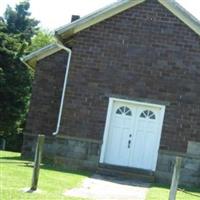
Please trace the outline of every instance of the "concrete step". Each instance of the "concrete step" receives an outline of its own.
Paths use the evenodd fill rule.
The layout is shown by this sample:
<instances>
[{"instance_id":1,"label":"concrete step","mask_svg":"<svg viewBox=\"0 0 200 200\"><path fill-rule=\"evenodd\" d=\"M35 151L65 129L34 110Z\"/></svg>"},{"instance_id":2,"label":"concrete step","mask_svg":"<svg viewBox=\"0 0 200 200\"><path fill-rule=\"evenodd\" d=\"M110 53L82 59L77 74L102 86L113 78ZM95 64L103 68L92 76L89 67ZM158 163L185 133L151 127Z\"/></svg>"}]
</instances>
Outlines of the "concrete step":
<instances>
[{"instance_id":1,"label":"concrete step","mask_svg":"<svg viewBox=\"0 0 200 200\"><path fill-rule=\"evenodd\" d=\"M104 164L100 164L97 169L97 173L101 175L112 176L116 177L120 177L137 180L138 181L143 181L151 183L155 182L155 179L154 172L146 170L138 169L134 168L122 167L112 165Z\"/></svg>"}]
</instances>

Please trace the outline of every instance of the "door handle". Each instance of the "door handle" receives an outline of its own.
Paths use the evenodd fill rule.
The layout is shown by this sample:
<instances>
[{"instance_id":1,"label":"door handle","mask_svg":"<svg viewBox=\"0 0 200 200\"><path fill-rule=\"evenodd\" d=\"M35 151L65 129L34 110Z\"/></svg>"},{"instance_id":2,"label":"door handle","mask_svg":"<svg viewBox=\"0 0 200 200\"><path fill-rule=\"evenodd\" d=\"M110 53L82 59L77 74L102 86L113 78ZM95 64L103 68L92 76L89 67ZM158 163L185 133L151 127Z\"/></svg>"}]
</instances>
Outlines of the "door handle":
<instances>
[{"instance_id":1,"label":"door handle","mask_svg":"<svg viewBox=\"0 0 200 200\"><path fill-rule=\"evenodd\" d=\"M128 148L130 148L131 142L131 140L129 140L128 143Z\"/></svg>"}]
</instances>

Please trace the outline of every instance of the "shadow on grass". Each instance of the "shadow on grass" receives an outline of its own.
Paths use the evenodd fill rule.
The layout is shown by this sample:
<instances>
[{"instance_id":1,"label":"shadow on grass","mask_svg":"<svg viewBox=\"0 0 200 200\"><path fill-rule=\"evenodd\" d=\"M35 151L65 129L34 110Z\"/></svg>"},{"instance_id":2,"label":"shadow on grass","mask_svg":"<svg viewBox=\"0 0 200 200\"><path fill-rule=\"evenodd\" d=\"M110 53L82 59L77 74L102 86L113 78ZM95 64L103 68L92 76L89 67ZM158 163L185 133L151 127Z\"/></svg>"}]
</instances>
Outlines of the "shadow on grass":
<instances>
[{"instance_id":1,"label":"shadow on grass","mask_svg":"<svg viewBox=\"0 0 200 200\"><path fill-rule=\"evenodd\" d=\"M51 163L45 163L44 161L44 165L40 168L43 169L53 171L59 171L57 172L67 173L81 175L89 177L93 174L91 171L83 170L85 171L81 170L74 170L67 167L61 167Z\"/></svg>"},{"instance_id":2,"label":"shadow on grass","mask_svg":"<svg viewBox=\"0 0 200 200\"><path fill-rule=\"evenodd\" d=\"M24 162L24 164L30 161L21 159L21 157L19 156L2 156L4 157L0 157L0 163L15 164L19 164L19 163L23 164Z\"/></svg>"},{"instance_id":3,"label":"shadow on grass","mask_svg":"<svg viewBox=\"0 0 200 200\"><path fill-rule=\"evenodd\" d=\"M159 188L168 189L170 188L170 185L157 183L153 183L152 182L151 187L155 187Z\"/></svg>"},{"instance_id":4,"label":"shadow on grass","mask_svg":"<svg viewBox=\"0 0 200 200\"><path fill-rule=\"evenodd\" d=\"M19 164L17 165L21 164L19 165L25 165L23 164L27 165L32 162L32 159L22 159L21 156L3 156L5 157L0 157L0 163L11 164Z\"/></svg>"},{"instance_id":5,"label":"shadow on grass","mask_svg":"<svg viewBox=\"0 0 200 200\"><path fill-rule=\"evenodd\" d=\"M20 165L18 164L22 165L26 164L27 166L28 162L27 161L21 162L23 161L1 161L0 159L0 163L9 164L16 164Z\"/></svg>"},{"instance_id":6,"label":"shadow on grass","mask_svg":"<svg viewBox=\"0 0 200 200\"><path fill-rule=\"evenodd\" d=\"M199 197L200 199L200 194L194 194L196 193L200 193L200 189L198 188L187 188L181 189L183 188L178 188L178 191L180 191L184 193L192 196Z\"/></svg>"},{"instance_id":7,"label":"shadow on grass","mask_svg":"<svg viewBox=\"0 0 200 200\"><path fill-rule=\"evenodd\" d=\"M6 157L7 156L3 157L0 157L0 160L14 160L23 161L20 156Z\"/></svg>"},{"instance_id":8,"label":"shadow on grass","mask_svg":"<svg viewBox=\"0 0 200 200\"><path fill-rule=\"evenodd\" d=\"M74 174L81 175L89 177L92 175L92 172L90 172L86 170L73 170L69 168L65 167L61 167L54 164L49 161L44 159L44 160L41 165L40 169L43 169L53 171L58 171L58 172ZM21 167L24 167L33 168L34 160L30 158L24 158L20 156L2 156L4 157L0 157L0 163L11 164L16 164Z\"/></svg>"},{"instance_id":9,"label":"shadow on grass","mask_svg":"<svg viewBox=\"0 0 200 200\"><path fill-rule=\"evenodd\" d=\"M197 197L200 197L200 192L200 188L190 187L186 187L182 186L178 188L178 191L182 192L189 195ZM169 189L168 190L170 189L170 185L159 184L155 183L156 184L152 184L151 187L151 188L154 187L165 189ZM195 193L199 193L199 194L195 194Z\"/></svg>"},{"instance_id":10,"label":"shadow on grass","mask_svg":"<svg viewBox=\"0 0 200 200\"><path fill-rule=\"evenodd\" d=\"M91 171L83 170L85 171L81 170L73 170L69 168L65 167L56 166L55 164L49 163L45 163L45 162L41 164L40 169L52 171L55 171L64 173L73 174L85 176L89 177L92 176L93 173ZM17 166L28 168L33 168L34 166L34 162L25 162L20 164Z\"/></svg>"}]
</instances>

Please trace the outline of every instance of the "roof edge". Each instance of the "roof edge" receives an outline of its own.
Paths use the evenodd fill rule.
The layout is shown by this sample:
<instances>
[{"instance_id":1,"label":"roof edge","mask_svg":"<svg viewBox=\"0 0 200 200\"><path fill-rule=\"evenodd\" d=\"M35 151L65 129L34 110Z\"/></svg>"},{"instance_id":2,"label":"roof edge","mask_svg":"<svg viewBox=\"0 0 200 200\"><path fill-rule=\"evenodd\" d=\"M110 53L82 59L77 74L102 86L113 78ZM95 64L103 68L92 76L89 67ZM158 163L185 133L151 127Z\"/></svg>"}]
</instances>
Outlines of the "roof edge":
<instances>
[{"instance_id":1,"label":"roof edge","mask_svg":"<svg viewBox=\"0 0 200 200\"><path fill-rule=\"evenodd\" d=\"M199 35L200 35L200 21L189 12L187 10L174 0L158 0L161 4L176 16L184 23L188 26L196 33Z\"/></svg>"},{"instance_id":2,"label":"roof edge","mask_svg":"<svg viewBox=\"0 0 200 200\"><path fill-rule=\"evenodd\" d=\"M42 59L52 54L57 52L57 51L61 50L61 47L55 43L53 44L51 44L44 47L33 52L28 55L22 57L21 59L24 63L28 63L31 67L35 67L35 65L37 61Z\"/></svg>"},{"instance_id":3,"label":"roof edge","mask_svg":"<svg viewBox=\"0 0 200 200\"><path fill-rule=\"evenodd\" d=\"M113 16L127 9L146 1L147 0L121 0L123 1L115 2L92 13L73 22L59 28L55 30L55 35L59 40L66 39L75 34L93 25ZM200 21L178 3L174 0L157 0L157 1L176 16L184 23L188 26L196 33L200 36Z\"/></svg>"},{"instance_id":4,"label":"roof edge","mask_svg":"<svg viewBox=\"0 0 200 200\"><path fill-rule=\"evenodd\" d=\"M92 13L81 18L80 19L68 24L55 30L55 35L53 36L57 37L60 42L65 38L67 39L68 38L74 34L104 20L109 18L113 16L130 8L146 1L147 0L121 0L123 1L115 2ZM190 28L196 33L200 36L200 21L196 18L178 3L174 0L156 0L171 12ZM46 46L26 56L22 57L22 62L27 64L31 66L31 67L35 67L37 61L42 59L62 49L61 48L61 47L55 43Z\"/></svg>"},{"instance_id":5,"label":"roof edge","mask_svg":"<svg viewBox=\"0 0 200 200\"><path fill-rule=\"evenodd\" d=\"M67 38L76 33L93 25L111 17L127 9L137 5L145 1L146 0L122 0L124 1L115 2L94 12L81 18L80 19L61 27L55 30L55 36L58 38L67 37Z\"/></svg>"}]
</instances>

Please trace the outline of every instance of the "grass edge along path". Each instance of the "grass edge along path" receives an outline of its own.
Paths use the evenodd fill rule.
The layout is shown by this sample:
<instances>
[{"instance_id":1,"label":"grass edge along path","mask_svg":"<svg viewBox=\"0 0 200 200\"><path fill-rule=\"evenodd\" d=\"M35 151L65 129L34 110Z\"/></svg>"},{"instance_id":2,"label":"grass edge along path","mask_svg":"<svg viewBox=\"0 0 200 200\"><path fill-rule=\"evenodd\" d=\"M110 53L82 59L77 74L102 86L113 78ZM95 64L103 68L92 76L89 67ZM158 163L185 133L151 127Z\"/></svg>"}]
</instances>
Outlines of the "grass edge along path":
<instances>
[{"instance_id":1,"label":"grass edge along path","mask_svg":"<svg viewBox=\"0 0 200 200\"><path fill-rule=\"evenodd\" d=\"M20 153L16 153L4 151L0 151L0 199L5 200L41 200L83 200L83 198L73 198L64 196L64 192L69 189L74 188L80 186L84 178L91 176L90 172L81 172L66 170L53 166L49 164L44 164L41 168L38 188L41 190L41 193L36 193L32 194L28 193L23 193L21 190L24 188L29 188L31 184L32 172L33 168L28 165L29 161L20 159ZM169 186L162 185L156 184L152 184L147 195L146 200L168 200L169 190ZM188 188L181 191L179 190L177 194L177 200L200 200L200 189L190 188L189 190Z\"/></svg>"},{"instance_id":2,"label":"grass edge along path","mask_svg":"<svg viewBox=\"0 0 200 200\"><path fill-rule=\"evenodd\" d=\"M91 175L89 172L80 172L75 171L67 170L53 166L49 164L45 164L41 167L38 188L41 192L31 193L25 193L21 191L24 188L29 188L31 184L32 172L33 168L26 164L30 162L20 159L20 153L17 153L5 151L0 151L0 199L5 200L27 200L31 199L38 200L63 200L67 199L68 200L83 200L79 198L75 198L67 197L63 195L66 190L71 188L78 187L82 183L83 179Z\"/></svg>"},{"instance_id":3,"label":"grass edge along path","mask_svg":"<svg viewBox=\"0 0 200 200\"><path fill-rule=\"evenodd\" d=\"M169 194L169 190L170 186L159 184L152 184L147 194L146 200L168 200ZM183 188L178 188L176 199L177 200L200 200L200 188L187 188L181 189Z\"/></svg>"}]
</instances>

